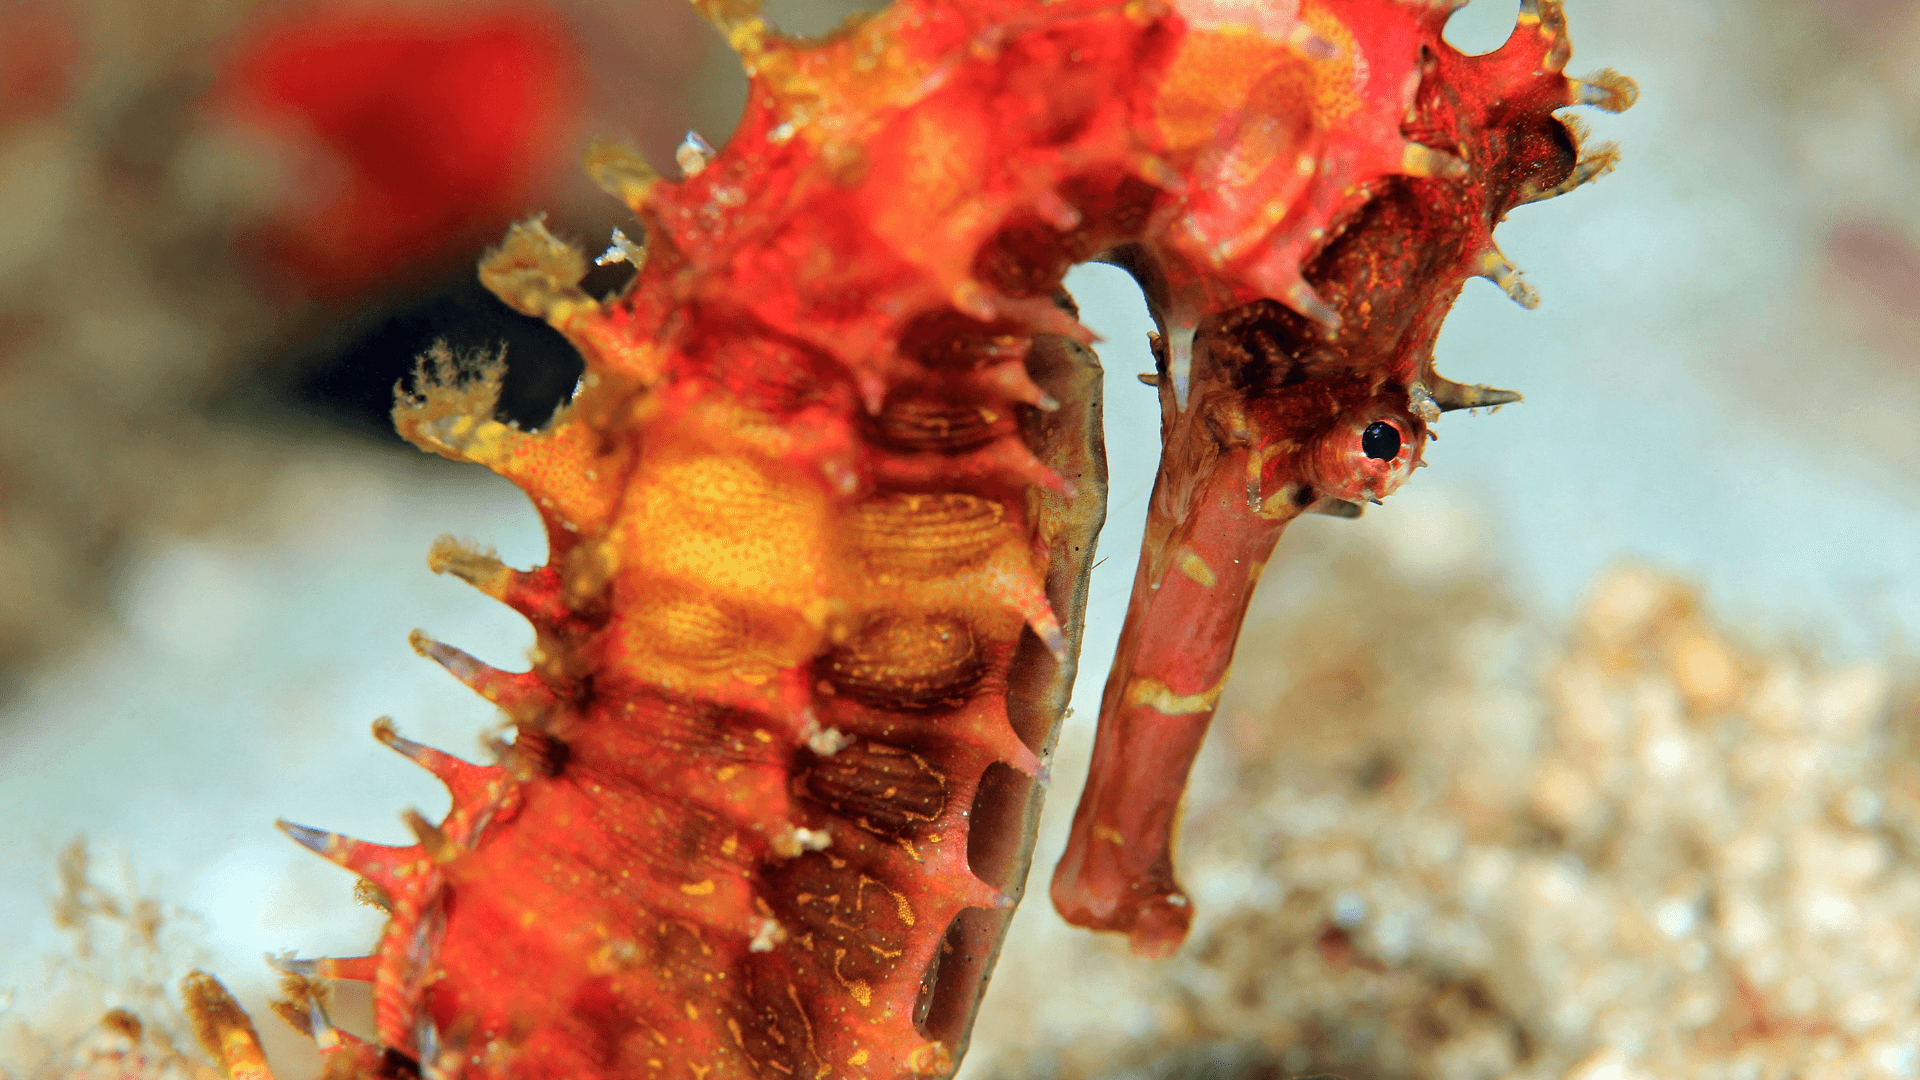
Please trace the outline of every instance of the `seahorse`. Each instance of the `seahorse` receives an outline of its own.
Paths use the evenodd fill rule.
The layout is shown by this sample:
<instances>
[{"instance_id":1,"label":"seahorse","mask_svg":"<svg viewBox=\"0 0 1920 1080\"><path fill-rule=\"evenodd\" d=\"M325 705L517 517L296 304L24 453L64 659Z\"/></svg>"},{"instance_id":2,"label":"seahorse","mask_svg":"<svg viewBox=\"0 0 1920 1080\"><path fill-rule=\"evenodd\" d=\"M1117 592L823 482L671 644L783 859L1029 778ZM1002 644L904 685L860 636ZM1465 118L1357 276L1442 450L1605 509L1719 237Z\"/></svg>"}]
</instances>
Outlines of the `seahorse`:
<instances>
[{"instance_id":1,"label":"seahorse","mask_svg":"<svg viewBox=\"0 0 1920 1080\"><path fill-rule=\"evenodd\" d=\"M739 52L752 83L745 115L722 151L690 138L672 180L616 144L589 149L586 170L640 222L607 253L639 267L629 287L602 299L581 289L588 255L528 220L481 261L481 279L512 307L556 326L586 359L571 403L536 432L494 418L500 361L434 350L394 409L400 431L425 450L490 467L525 490L546 524L549 562L525 571L446 539L429 561L512 607L538 632L530 671L506 672L420 635L414 646L506 712L516 732L492 765L471 764L376 726L375 737L433 772L453 794L443 821L405 816L417 843L393 848L285 824L293 838L354 873L391 916L372 956L283 962L295 980L358 979L373 983L377 1042L359 1041L330 1023L318 994L293 1010L324 1048L330 1076L518 1077L891 1078L951 1074L1027 871L1044 769L1075 672L1089 569L1104 511L1100 370L1061 278L1073 264L1101 258L1131 270L1151 307L1164 449L1132 603L1103 705L1094 764L1052 898L1072 922L1126 932L1149 955L1177 947L1192 911L1171 875L1170 820L1229 663L1248 596L1287 521L1308 510L1350 515L1405 481L1442 411L1513 402L1517 394L1447 381L1432 369L1434 335L1467 277L1488 277L1529 307L1534 296L1490 237L1508 210L1585 184L1615 164L1555 113L1577 103L1624 109L1637 91L1615 72L1569 79L1565 20L1555 0L1526 0L1503 48L1466 57L1441 40L1452 0L903 0L815 42L782 38L747 0L692 0ZM263 1075L237 1020L208 1027L236 1075Z\"/></svg>"}]
</instances>

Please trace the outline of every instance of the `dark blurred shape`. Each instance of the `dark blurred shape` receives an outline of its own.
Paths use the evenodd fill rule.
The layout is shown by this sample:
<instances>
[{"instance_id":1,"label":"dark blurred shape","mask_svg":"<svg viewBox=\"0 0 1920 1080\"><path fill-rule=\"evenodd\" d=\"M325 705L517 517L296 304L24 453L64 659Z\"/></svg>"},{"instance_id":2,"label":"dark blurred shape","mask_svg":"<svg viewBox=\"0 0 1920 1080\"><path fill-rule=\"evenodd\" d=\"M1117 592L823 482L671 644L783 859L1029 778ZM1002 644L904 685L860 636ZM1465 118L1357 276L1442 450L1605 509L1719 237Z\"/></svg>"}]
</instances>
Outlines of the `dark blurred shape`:
<instances>
[{"instance_id":1,"label":"dark blurred shape","mask_svg":"<svg viewBox=\"0 0 1920 1080\"><path fill-rule=\"evenodd\" d=\"M504 348L508 370L497 415L530 430L543 426L556 407L568 399L584 368L576 349L543 321L518 314L485 290L470 272L438 287L362 313L359 317L334 327L299 351L292 383L284 391L288 399L305 410L385 441L398 442L390 416L396 383L411 377L417 358L437 341L445 340L457 354L491 352ZM582 283L595 296L617 290L632 273L630 267L614 266L596 270Z\"/></svg>"},{"instance_id":2,"label":"dark blurred shape","mask_svg":"<svg viewBox=\"0 0 1920 1080\"><path fill-rule=\"evenodd\" d=\"M539 201L579 121L583 89L578 59L560 11L537 0L510 3L383 7L338 3L286 6L234 40L212 99L214 114L231 124L264 133L283 150L293 181L270 218L250 231L251 242L297 292L324 300L342 300L415 269L461 259Z\"/></svg>"}]
</instances>

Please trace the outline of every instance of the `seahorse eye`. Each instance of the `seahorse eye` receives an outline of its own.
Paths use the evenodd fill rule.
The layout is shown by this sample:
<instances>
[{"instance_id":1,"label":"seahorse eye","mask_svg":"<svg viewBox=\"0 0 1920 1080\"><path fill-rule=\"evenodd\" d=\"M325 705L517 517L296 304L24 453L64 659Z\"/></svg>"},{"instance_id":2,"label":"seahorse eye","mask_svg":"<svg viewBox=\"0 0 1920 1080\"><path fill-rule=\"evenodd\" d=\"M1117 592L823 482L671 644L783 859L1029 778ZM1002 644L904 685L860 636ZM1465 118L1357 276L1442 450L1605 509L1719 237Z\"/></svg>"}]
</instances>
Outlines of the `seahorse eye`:
<instances>
[{"instance_id":1,"label":"seahorse eye","mask_svg":"<svg viewBox=\"0 0 1920 1080\"><path fill-rule=\"evenodd\" d=\"M1402 443L1401 433L1396 426L1386 421L1382 420L1373 422L1364 431L1361 442L1363 451L1368 458L1381 461L1391 461L1398 456Z\"/></svg>"},{"instance_id":2,"label":"seahorse eye","mask_svg":"<svg viewBox=\"0 0 1920 1080\"><path fill-rule=\"evenodd\" d=\"M1315 494L1352 502L1380 500L1396 490L1419 464L1426 431L1419 421L1408 415L1368 402L1341 418L1313 444L1304 463L1304 474Z\"/></svg>"}]
</instances>

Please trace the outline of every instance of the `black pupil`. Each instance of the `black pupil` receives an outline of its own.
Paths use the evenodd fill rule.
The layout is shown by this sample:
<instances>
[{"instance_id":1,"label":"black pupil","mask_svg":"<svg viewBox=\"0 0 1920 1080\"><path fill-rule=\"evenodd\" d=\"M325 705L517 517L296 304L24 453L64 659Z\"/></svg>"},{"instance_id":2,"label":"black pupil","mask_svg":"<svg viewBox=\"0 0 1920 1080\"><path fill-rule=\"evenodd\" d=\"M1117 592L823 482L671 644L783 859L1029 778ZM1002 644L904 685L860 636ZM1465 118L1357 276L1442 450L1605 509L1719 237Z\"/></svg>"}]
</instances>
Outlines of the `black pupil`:
<instances>
[{"instance_id":1,"label":"black pupil","mask_svg":"<svg viewBox=\"0 0 1920 1080\"><path fill-rule=\"evenodd\" d=\"M1376 421L1366 428L1362 437L1362 449L1368 458L1383 461L1392 461L1398 456L1402 443L1401 435L1397 427L1385 421Z\"/></svg>"}]
</instances>

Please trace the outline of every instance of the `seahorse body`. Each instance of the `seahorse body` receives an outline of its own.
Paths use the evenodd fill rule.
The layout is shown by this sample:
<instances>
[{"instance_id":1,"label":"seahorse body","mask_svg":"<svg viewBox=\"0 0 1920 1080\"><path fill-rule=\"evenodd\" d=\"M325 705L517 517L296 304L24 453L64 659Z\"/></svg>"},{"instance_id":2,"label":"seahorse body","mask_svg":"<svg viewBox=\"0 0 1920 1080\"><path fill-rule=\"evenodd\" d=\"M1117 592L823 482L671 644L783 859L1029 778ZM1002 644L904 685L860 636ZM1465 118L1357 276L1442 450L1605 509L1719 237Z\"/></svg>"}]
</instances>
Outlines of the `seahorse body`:
<instances>
[{"instance_id":1,"label":"seahorse body","mask_svg":"<svg viewBox=\"0 0 1920 1080\"><path fill-rule=\"evenodd\" d=\"M423 448L493 468L528 492L548 528L550 561L527 572L445 541L432 561L525 614L539 634L531 671L504 673L423 637L415 645L508 712L519 732L497 766L470 765L377 728L375 734L446 781L454 807L438 825L410 816L419 843L391 849L289 825L292 835L372 883L392 915L374 957L289 964L297 975L372 980L380 1046L355 1041L312 1014L335 1076L888 1078L950 1073L1027 866L1039 771L1071 685L1088 564L1104 509L1097 366L1058 284L1069 265L1102 255L1135 271L1162 325L1159 383L1168 441L1133 608L1104 711L1096 766L1053 895L1071 919L1129 931L1148 952L1178 942L1186 917L1165 856L1169 817L1228 660L1248 591L1284 523L1303 508L1385 495L1412 469L1437 409L1507 399L1432 374L1431 339L1466 275L1511 275L1489 235L1506 210L1604 170L1610 150L1576 163L1576 140L1551 112L1581 99L1623 104L1630 83L1565 79L1566 42L1557 6L1529 0L1505 49L1463 58L1439 39L1450 4L1387 0L904 0L817 43L779 39L745 2L694 0L728 35L753 77L746 116L723 152L690 148L676 184L612 147L590 152L588 170L645 224L640 273L625 293L599 301L580 290L585 257L529 222L482 262L482 279L517 309L546 318L582 351L588 371L573 401L538 433L494 420L497 367L433 353L395 420Z\"/></svg>"}]
</instances>

